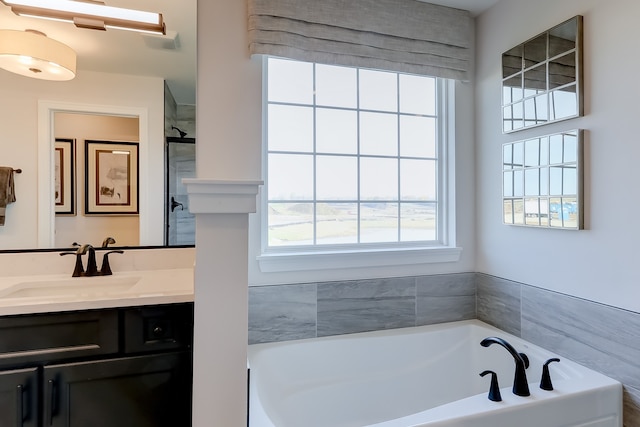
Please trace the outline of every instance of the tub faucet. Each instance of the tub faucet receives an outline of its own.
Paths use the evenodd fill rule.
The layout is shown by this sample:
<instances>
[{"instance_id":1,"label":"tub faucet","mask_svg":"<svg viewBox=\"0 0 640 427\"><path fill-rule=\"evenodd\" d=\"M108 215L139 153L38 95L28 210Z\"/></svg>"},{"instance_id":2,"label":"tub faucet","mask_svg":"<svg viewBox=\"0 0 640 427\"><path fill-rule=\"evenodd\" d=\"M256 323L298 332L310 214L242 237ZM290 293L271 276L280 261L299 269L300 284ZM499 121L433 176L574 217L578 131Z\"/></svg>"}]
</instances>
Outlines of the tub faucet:
<instances>
[{"instance_id":1,"label":"tub faucet","mask_svg":"<svg viewBox=\"0 0 640 427\"><path fill-rule=\"evenodd\" d=\"M528 357L523 353L519 353L515 348L504 339L497 337L488 337L484 339L480 343L483 347L487 347L493 344L498 344L505 348L511 355L514 359L516 366L513 387L513 393L520 396L529 396L530 394L525 370L529 365Z\"/></svg>"}]
</instances>

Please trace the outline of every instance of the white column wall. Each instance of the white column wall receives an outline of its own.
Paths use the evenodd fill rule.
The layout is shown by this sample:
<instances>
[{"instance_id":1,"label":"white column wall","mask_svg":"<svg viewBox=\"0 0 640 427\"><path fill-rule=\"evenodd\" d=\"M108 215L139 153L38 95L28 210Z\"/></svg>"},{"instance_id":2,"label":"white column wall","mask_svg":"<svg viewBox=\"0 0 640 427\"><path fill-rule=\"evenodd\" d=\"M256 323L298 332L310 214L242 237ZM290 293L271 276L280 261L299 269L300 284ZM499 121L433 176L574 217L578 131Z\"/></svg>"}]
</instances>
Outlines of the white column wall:
<instances>
[{"instance_id":1,"label":"white column wall","mask_svg":"<svg viewBox=\"0 0 640 427\"><path fill-rule=\"evenodd\" d=\"M251 209L245 206L238 209L220 209L220 201L215 193L204 197L210 202L196 214L195 324L194 337L194 382L193 427L233 427L246 426L246 354L248 338L248 281L247 277L248 213ZM200 0L198 4L198 62L196 183L216 179L218 184L238 180L259 180L261 176L261 71L260 62L249 59L246 37L246 2L241 0ZM189 189L191 208L193 191ZM252 200L255 210L255 193Z\"/></svg>"}]
</instances>

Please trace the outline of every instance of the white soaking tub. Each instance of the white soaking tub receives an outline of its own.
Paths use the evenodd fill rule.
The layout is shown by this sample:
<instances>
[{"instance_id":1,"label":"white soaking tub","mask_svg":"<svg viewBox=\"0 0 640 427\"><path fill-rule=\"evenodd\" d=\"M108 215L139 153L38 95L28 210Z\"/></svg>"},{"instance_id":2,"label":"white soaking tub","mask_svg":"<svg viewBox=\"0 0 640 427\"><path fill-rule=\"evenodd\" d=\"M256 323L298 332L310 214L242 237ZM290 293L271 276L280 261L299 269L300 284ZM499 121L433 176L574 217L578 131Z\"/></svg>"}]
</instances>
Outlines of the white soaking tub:
<instances>
[{"instance_id":1,"label":"white soaking tub","mask_svg":"<svg viewBox=\"0 0 640 427\"><path fill-rule=\"evenodd\" d=\"M616 381L564 358L549 365L554 390L546 391L539 388L543 365L546 360L559 356L479 321L464 321L436 325L249 346L250 386L250 427L407 427L411 426L448 427L622 427L622 385ZM485 348L479 342L489 336L501 337L528 356L531 366L526 370L531 395L526 398L512 394L515 365L514 359L505 348L495 344ZM481 378L479 374L485 370L494 370L498 375L502 402L490 401L487 396L490 384L490 375Z\"/></svg>"}]
</instances>

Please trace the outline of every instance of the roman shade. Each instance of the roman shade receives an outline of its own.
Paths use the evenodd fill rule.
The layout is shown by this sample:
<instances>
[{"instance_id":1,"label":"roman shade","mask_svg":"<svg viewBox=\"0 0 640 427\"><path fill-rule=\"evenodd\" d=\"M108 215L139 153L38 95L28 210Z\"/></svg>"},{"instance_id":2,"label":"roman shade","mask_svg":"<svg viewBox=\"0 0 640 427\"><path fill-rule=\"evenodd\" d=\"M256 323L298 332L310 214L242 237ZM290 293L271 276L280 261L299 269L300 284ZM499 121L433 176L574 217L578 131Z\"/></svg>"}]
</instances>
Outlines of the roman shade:
<instances>
[{"instance_id":1,"label":"roman shade","mask_svg":"<svg viewBox=\"0 0 640 427\"><path fill-rule=\"evenodd\" d=\"M468 80L470 67L472 19L468 11L436 5L414 0L248 0L249 50L251 54L263 54L319 63L370 68L463 80Z\"/></svg>"}]
</instances>

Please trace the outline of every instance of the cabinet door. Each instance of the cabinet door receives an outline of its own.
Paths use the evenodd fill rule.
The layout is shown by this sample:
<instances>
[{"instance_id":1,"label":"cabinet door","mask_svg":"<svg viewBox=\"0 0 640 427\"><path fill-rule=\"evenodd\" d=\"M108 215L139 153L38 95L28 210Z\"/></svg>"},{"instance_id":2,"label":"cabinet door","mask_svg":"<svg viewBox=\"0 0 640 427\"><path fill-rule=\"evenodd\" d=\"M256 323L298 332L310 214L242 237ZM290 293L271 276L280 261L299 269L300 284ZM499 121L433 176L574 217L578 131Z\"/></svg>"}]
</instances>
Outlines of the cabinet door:
<instances>
[{"instance_id":1,"label":"cabinet door","mask_svg":"<svg viewBox=\"0 0 640 427\"><path fill-rule=\"evenodd\" d=\"M186 427L191 425L191 361L189 353L182 352L85 362L44 367L44 415L43 426L60 427Z\"/></svg>"},{"instance_id":2,"label":"cabinet door","mask_svg":"<svg viewBox=\"0 0 640 427\"><path fill-rule=\"evenodd\" d=\"M37 379L37 368L30 368L28 369L5 371L0 372L0 426L5 427L37 427Z\"/></svg>"}]
</instances>

